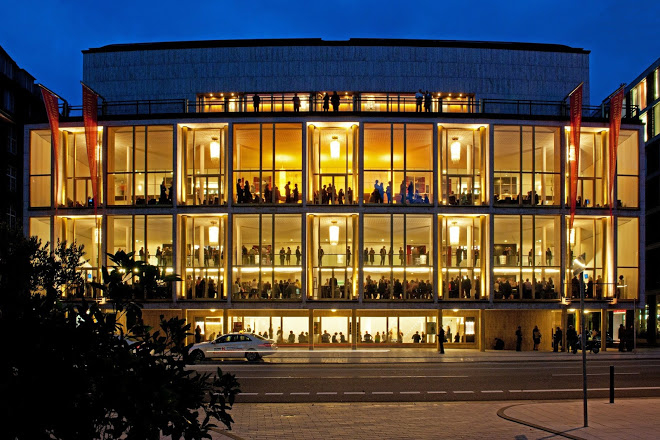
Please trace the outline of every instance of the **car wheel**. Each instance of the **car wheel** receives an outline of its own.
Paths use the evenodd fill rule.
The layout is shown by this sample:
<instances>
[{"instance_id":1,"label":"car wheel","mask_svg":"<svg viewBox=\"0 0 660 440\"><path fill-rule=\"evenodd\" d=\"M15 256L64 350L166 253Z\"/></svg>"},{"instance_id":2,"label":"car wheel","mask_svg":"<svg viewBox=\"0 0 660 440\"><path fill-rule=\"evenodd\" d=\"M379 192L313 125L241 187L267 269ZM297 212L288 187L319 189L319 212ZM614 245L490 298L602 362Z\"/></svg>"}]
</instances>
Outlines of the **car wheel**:
<instances>
[{"instance_id":1,"label":"car wheel","mask_svg":"<svg viewBox=\"0 0 660 440\"><path fill-rule=\"evenodd\" d=\"M248 351L245 355L246 359L250 362L255 362L259 360L260 359L260 355L256 352L252 350L250 351Z\"/></svg>"},{"instance_id":2,"label":"car wheel","mask_svg":"<svg viewBox=\"0 0 660 440\"><path fill-rule=\"evenodd\" d=\"M197 349L191 353L189 358L191 364L199 363L204 360L205 355L204 354L201 350Z\"/></svg>"}]
</instances>

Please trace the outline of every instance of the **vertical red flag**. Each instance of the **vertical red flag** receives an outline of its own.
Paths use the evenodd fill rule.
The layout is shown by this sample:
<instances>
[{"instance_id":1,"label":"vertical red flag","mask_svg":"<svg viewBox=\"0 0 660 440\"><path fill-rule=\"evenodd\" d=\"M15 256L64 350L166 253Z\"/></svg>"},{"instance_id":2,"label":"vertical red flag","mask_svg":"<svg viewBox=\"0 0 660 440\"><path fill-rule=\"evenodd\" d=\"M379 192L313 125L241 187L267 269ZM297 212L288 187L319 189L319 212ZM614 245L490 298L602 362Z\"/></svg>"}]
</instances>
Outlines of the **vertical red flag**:
<instances>
[{"instance_id":1,"label":"vertical red flag","mask_svg":"<svg viewBox=\"0 0 660 440\"><path fill-rule=\"evenodd\" d=\"M610 103L609 128L609 142L610 146L609 153L610 162L609 185L610 216L614 215L612 212L615 201L614 191L616 172L618 142L621 122L623 98L624 98L624 90L622 86L611 98Z\"/></svg>"},{"instance_id":2,"label":"vertical red flag","mask_svg":"<svg viewBox=\"0 0 660 440\"><path fill-rule=\"evenodd\" d=\"M59 131L59 118L58 97L54 94L45 88L41 86L42 95L47 113L48 118L51 131L51 137L52 141L55 167L54 168L54 172L55 206L56 212L59 205L59 199L60 195L59 188L59 175L58 171L59 167L59 144L60 140Z\"/></svg>"},{"instance_id":3,"label":"vertical red flag","mask_svg":"<svg viewBox=\"0 0 660 440\"><path fill-rule=\"evenodd\" d=\"M574 227L573 226L576 205L577 189L579 168L580 136L582 113L583 91L583 84L580 84L570 95L570 122L571 126L569 150L570 174L570 228Z\"/></svg>"},{"instance_id":4,"label":"vertical red flag","mask_svg":"<svg viewBox=\"0 0 660 440\"><path fill-rule=\"evenodd\" d=\"M98 95L93 91L83 84L83 117L85 129L87 152L92 189L94 209L96 214L98 203L98 189L97 158L98 124L97 118L98 116Z\"/></svg>"}]
</instances>

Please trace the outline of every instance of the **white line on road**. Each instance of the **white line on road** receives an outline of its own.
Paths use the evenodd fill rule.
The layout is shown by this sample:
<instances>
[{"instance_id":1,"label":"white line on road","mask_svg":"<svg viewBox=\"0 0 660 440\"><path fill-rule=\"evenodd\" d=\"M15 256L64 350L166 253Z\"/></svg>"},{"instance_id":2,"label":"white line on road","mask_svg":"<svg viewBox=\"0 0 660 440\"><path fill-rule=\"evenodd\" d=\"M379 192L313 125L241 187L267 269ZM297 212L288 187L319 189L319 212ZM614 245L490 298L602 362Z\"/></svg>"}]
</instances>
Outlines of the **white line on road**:
<instances>
[{"instance_id":1,"label":"white line on road","mask_svg":"<svg viewBox=\"0 0 660 440\"><path fill-rule=\"evenodd\" d=\"M342 394L349 395L363 395L366 393L364 392L345 392Z\"/></svg>"},{"instance_id":2,"label":"white line on road","mask_svg":"<svg viewBox=\"0 0 660 440\"><path fill-rule=\"evenodd\" d=\"M290 395L308 395L311 393L307 392L294 392L290 393Z\"/></svg>"},{"instance_id":3,"label":"white line on road","mask_svg":"<svg viewBox=\"0 0 660 440\"><path fill-rule=\"evenodd\" d=\"M582 376L582 373L561 373L557 374L552 374L553 378L555 376ZM619 373L615 373L615 375L638 375L641 373L639 372L621 372ZM609 373L588 373L587 376L608 376L611 374Z\"/></svg>"},{"instance_id":4,"label":"white line on road","mask_svg":"<svg viewBox=\"0 0 660 440\"><path fill-rule=\"evenodd\" d=\"M363 376L361 377L368 378L424 378L467 378L470 376L464 375L404 375L406 376L400 375L393 375L391 376ZM355 377L354 375L350 377ZM357 376L358 378L361 376Z\"/></svg>"},{"instance_id":5,"label":"white line on road","mask_svg":"<svg viewBox=\"0 0 660 440\"><path fill-rule=\"evenodd\" d=\"M344 376L323 376L323 379L384 379L395 378L399 379L404 378L422 378L420 379L429 378L467 378L470 376L464 375L401 375L379 376L365 375L367 376L346 375ZM318 377L313 376L308 376L236 376L236 379L294 379L298 380L303 379L318 379Z\"/></svg>"},{"instance_id":6,"label":"white line on road","mask_svg":"<svg viewBox=\"0 0 660 440\"><path fill-rule=\"evenodd\" d=\"M391 395L394 393L392 392L372 392L372 394L377 395Z\"/></svg>"},{"instance_id":7,"label":"white line on road","mask_svg":"<svg viewBox=\"0 0 660 440\"><path fill-rule=\"evenodd\" d=\"M447 391L427 391L428 394L447 394Z\"/></svg>"},{"instance_id":8,"label":"white line on road","mask_svg":"<svg viewBox=\"0 0 660 440\"><path fill-rule=\"evenodd\" d=\"M283 395L283 393L276 393L270 392L272 393L265 393L266 396L270 396Z\"/></svg>"},{"instance_id":9,"label":"white line on road","mask_svg":"<svg viewBox=\"0 0 660 440\"><path fill-rule=\"evenodd\" d=\"M320 395L337 395L337 392L318 392L315 394Z\"/></svg>"},{"instance_id":10,"label":"white line on road","mask_svg":"<svg viewBox=\"0 0 660 440\"><path fill-rule=\"evenodd\" d=\"M480 392L485 393L503 393L503 390L483 390Z\"/></svg>"},{"instance_id":11,"label":"white line on road","mask_svg":"<svg viewBox=\"0 0 660 440\"><path fill-rule=\"evenodd\" d=\"M255 396L259 394L260 393L251 393L241 392L240 395L243 396Z\"/></svg>"},{"instance_id":12,"label":"white line on road","mask_svg":"<svg viewBox=\"0 0 660 440\"><path fill-rule=\"evenodd\" d=\"M400 394L420 394L420 392L418 391L401 391Z\"/></svg>"},{"instance_id":13,"label":"white line on road","mask_svg":"<svg viewBox=\"0 0 660 440\"><path fill-rule=\"evenodd\" d=\"M463 390L465 391L453 391L453 393L458 394L472 394L475 392L473 391Z\"/></svg>"}]
</instances>

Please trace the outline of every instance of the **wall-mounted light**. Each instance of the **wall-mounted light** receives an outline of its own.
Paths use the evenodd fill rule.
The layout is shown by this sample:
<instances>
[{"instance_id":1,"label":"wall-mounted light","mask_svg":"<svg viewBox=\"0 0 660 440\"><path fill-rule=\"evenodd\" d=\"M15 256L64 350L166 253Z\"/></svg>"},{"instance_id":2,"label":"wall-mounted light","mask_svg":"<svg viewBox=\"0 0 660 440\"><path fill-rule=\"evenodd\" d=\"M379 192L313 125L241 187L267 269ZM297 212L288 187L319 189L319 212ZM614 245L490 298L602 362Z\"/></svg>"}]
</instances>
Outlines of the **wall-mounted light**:
<instances>
[{"instance_id":1,"label":"wall-mounted light","mask_svg":"<svg viewBox=\"0 0 660 440\"><path fill-rule=\"evenodd\" d=\"M330 141L331 158L336 159L340 158L340 143L337 136L333 136L331 143Z\"/></svg>"},{"instance_id":2,"label":"wall-mounted light","mask_svg":"<svg viewBox=\"0 0 660 440\"><path fill-rule=\"evenodd\" d=\"M453 163L459 162L460 161L461 151L461 145L457 137L454 137L452 143L450 147L450 156Z\"/></svg>"},{"instance_id":3,"label":"wall-mounted light","mask_svg":"<svg viewBox=\"0 0 660 440\"><path fill-rule=\"evenodd\" d=\"M576 160L576 152L575 145L570 145L569 150L568 157L569 161L573 162L574 161Z\"/></svg>"},{"instance_id":4,"label":"wall-mounted light","mask_svg":"<svg viewBox=\"0 0 660 440\"><path fill-rule=\"evenodd\" d=\"M220 157L220 145L218 141L218 138L214 137L211 142L210 145L210 155L211 159L219 159Z\"/></svg>"},{"instance_id":5,"label":"wall-mounted light","mask_svg":"<svg viewBox=\"0 0 660 440\"><path fill-rule=\"evenodd\" d=\"M450 244L453 245L459 245L460 229L456 222L453 222L452 226L450 226L449 230Z\"/></svg>"},{"instance_id":6,"label":"wall-mounted light","mask_svg":"<svg viewBox=\"0 0 660 440\"><path fill-rule=\"evenodd\" d=\"M339 240L339 227L335 224L338 222L334 221L333 221L331 226L329 228L329 234L330 244L333 245L337 245L337 244Z\"/></svg>"},{"instance_id":7,"label":"wall-mounted light","mask_svg":"<svg viewBox=\"0 0 660 440\"><path fill-rule=\"evenodd\" d=\"M213 221L212 220L210 228L209 229L209 242L212 244L217 244L219 240L219 227L217 226L217 222Z\"/></svg>"}]
</instances>

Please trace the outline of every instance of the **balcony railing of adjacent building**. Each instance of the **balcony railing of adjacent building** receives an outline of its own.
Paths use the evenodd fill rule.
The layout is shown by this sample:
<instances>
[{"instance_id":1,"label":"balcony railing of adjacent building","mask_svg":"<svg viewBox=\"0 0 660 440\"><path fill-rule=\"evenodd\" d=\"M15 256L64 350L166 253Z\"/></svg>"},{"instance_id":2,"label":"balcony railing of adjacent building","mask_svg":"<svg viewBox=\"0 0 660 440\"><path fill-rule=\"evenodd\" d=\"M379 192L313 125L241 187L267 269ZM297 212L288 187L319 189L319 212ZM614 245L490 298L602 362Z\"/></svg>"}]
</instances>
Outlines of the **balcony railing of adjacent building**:
<instances>
[{"instance_id":1,"label":"balcony railing of adjacent building","mask_svg":"<svg viewBox=\"0 0 660 440\"><path fill-rule=\"evenodd\" d=\"M569 104L565 101L549 101L494 99L476 99L471 96L461 97L433 96L426 105L423 99L420 105L413 94L340 94L336 108L329 102L326 107L322 93L299 93L299 105L294 105L294 94L258 94L259 102L254 101L255 93L243 93L217 97L200 96L195 102L185 99L141 100L127 101L105 101L99 104L99 116L122 116L178 114L225 113L239 114L262 113L290 113L299 112L304 114L393 113L455 114L504 115L549 117L569 117ZM609 105L603 104L599 106L583 106L583 117L602 118L609 118ZM82 106L71 106L64 104L59 107L62 117L82 117ZM639 117L639 106L624 106L623 119L630 119Z\"/></svg>"}]
</instances>

